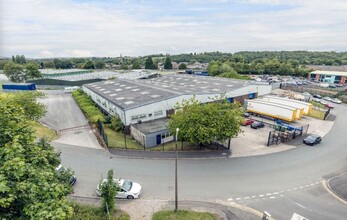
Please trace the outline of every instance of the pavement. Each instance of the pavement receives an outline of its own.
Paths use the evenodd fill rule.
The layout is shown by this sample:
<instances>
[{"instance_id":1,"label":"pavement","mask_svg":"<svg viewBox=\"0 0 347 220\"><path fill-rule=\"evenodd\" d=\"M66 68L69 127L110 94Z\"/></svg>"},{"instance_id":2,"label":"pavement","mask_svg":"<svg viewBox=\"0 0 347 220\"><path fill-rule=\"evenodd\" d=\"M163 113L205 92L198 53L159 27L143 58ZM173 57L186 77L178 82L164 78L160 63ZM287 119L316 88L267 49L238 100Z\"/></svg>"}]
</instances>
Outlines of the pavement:
<instances>
[{"instance_id":1,"label":"pavement","mask_svg":"<svg viewBox=\"0 0 347 220\"><path fill-rule=\"evenodd\" d=\"M331 190L340 198L347 203L347 172L339 175L328 180L328 185Z\"/></svg>"}]
</instances>

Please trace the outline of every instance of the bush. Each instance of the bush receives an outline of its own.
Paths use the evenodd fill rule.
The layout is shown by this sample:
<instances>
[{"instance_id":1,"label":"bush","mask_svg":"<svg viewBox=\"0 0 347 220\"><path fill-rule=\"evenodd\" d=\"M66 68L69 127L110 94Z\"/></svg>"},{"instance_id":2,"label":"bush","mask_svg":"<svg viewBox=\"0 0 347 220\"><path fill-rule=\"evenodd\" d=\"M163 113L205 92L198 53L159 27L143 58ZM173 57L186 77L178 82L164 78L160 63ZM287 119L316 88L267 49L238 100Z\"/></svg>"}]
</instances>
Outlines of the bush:
<instances>
[{"instance_id":1,"label":"bush","mask_svg":"<svg viewBox=\"0 0 347 220\"><path fill-rule=\"evenodd\" d=\"M119 132L123 130L124 128L124 126L122 122L119 117L115 117L115 116L111 118L111 128L116 131Z\"/></svg>"}]
</instances>

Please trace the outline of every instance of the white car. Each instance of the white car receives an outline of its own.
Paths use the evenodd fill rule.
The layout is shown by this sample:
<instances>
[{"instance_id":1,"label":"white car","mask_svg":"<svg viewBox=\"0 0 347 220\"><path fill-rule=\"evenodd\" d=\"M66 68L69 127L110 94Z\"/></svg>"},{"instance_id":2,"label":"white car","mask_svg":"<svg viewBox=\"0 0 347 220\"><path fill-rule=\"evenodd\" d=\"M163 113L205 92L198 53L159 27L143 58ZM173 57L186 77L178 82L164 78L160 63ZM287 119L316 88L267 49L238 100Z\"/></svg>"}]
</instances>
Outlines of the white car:
<instances>
[{"instance_id":1,"label":"white car","mask_svg":"<svg viewBox=\"0 0 347 220\"><path fill-rule=\"evenodd\" d=\"M324 105L328 104L326 101L322 100L320 100L320 103Z\"/></svg>"},{"instance_id":2,"label":"white car","mask_svg":"<svg viewBox=\"0 0 347 220\"><path fill-rule=\"evenodd\" d=\"M343 103L342 102L342 101L336 98L331 100L333 101L332 102L339 104Z\"/></svg>"},{"instance_id":3,"label":"white car","mask_svg":"<svg viewBox=\"0 0 347 220\"><path fill-rule=\"evenodd\" d=\"M333 99L329 97L324 97L323 99L327 101L332 101Z\"/></svg>"},{"instance_id":4,"label":"white car","mask_svg":"<svg viewBox=\"0 0 347 220\"><path fill-rule=\"evenodd\" d=\"M140 184L133 182L129 180L119 179L114 179L114 182L120 187L120 191L118 192L117 193L115 197L117 198L136 199L140 196L142 192L142 188ZM101 181L101 182L97 187L96 192L98 196L101 196L101 190L100 192L101 185L107 182L107 179L105 179Z\"/></svg>"}]
</instances>

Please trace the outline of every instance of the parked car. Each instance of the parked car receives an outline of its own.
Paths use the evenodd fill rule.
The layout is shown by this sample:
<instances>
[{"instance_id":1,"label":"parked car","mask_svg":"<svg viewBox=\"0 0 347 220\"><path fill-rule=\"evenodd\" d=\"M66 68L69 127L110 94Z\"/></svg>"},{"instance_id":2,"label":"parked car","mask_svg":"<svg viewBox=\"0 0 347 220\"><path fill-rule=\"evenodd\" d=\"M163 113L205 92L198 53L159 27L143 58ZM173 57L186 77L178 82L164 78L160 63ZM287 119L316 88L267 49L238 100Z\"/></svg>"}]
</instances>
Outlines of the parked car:
<instances>
[{"instance_id":1,"label":"parked car","mask_svg":"<svg viewBox=\"0 0 347 220\"><path fill-rule=\"evenodd\" d=\"M333 84L331 84L327 87L330 88L335 88L337 87Z\"/></svg>"},{"instance_id":2,"label":"parked car","mask_svg":"<svg viewBox=\"0 0 347 220\"><path fill-rule=\"evenodd\" d=\"M320 100L320 103L324 105L328 104L326 101L322 100Z\"/></svg>"},{"instance_id":3,"label":"parked car","mask_svg":"<svg viewBox=\"0 0 347 220\"><path fill-rule=\"evenodd\" d=\"M322 97L322 96L314 94L313 97L316 98L321 99Z\"/></svg>"},{"instance_id":4,"label":"parked car","mask_svg":"<svg viewBox=\"0 0 347 220\"><path fill-rule=\"evenodd\" d=\"M336 87L343 87L343 85L341 84L335 84Z\"/></svg>"},{"instance_id":5,"label":"parked car","mask_svg":"<svg viewBox=\"0 0 347 220\"><path fill-rule=\"evenodd\" d=\"M320 102L320 99L316 98L312 98L311 101L318 102Z\"/></svg>"},{"instance_id":6,"label":"parked car","mask_svg":"<svg viewBox=\"0 0 347 220\"><path fill-rule=\"evenodd\" d=\"M245 112L244 111L243 116L247 118L250 117L250 113Z\"/></svg>"},{"instance_id":7,"label":"parked car","mask_svg":"<svg viewBox=\"0 0 347 220\"><path fill-rule=\"evenodd\" d=\"M339 104L343 103L342 102L342 101L336 98L331 100L333 101L332 102Z\"/></svg>"},{"instance_id":8,"label":"parked car","mask_svg":"<svg viewBox=\"0 0 347 220\"><path fill-rule=\"evenodd\" d=\"M325 104L324 106L330 109L333 109L335 107L330 104Z\"/></svg>"},{"instance_id":9,"label":"parked car","mask_svg":"<svg viewBox=\"0 0 347 220\"><path fill-rule=\"evenodd\" d=\"M115 184L116 184L120 187L120 191L116 193L116 198L136 199L140 196L142 192L142 188L140 184L133 182L129 180L125 180L120 178L121 179L114 179ZM107 179L103 179L97 186L96 192L98 196L101 196L101 185L107 183Z\"/></svg>"},{"instance_id":10,"label":"parked car","mask_svg":"<svg viewBox=\"0 0 347 220\"><path fill-rule=\"evenodd\" d=\"M312 134L310 135L303 140L303 142L304 144L312 146L321 142L322 138L318 135L314 134Z\"/></svg>"},{"instance_id":11,"label":"parked car","mask_svg":"<svg viewBox=\"0 0 347 220\"><path fill-rule=\"evenodd\" d=\"M244 119L241 123L241 125L245 126L250 125L255 122L253 121L255 120L249 119Z\"/></svg>"},{"instance_id":12,"label":"parked car","mask_svg":"<svg viewBox=\"0 0 347 220\"><path fill-rule=\"evenodd\" d=\"M329 97L324 97L323 99L327 101L332 101L333 99Z\"/></svg>"},{"instance_id":13,"label":"parked car","mask_svg":"<svg viewBox=\"0 0 347 220\"><path fill-rule=\"evenodd\" d=\"M266 126L265 125L263 122L254 122L251 124L251 128L256 129L262 128Z\"/></svg>"},{"instance_id":14,"label":"parked car","mask_svg":"<svg viewBox=\"0 0 347 220\"><path fill-rule=\"evenodd\" d=\"M68 181L69 181L70 185L74 185L76 183L77 179L73 174L74 173L67 173L67 175L66 180L65 180L65 176L64 179L63 177L64 181ZM58 173L62 173L68 171L66 172L71 172L71 170L67 169L65 169L61 164L57 167L56 168L56 172ZM68 178L70 179L67 180L67 178Z\"/></svg>"}]
</instances>

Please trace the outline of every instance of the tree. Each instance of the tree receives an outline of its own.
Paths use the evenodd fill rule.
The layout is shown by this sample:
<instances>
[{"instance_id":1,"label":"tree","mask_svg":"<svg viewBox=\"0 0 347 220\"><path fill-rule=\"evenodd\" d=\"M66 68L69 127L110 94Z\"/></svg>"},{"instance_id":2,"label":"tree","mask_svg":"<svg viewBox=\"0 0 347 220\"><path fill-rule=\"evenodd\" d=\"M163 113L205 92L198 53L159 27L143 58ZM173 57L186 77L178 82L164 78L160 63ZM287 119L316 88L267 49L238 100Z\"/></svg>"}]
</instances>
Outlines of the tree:
<instances>
[{"instance_id":1,"label":"tree","mask_svg":"<svg viewBox=\"0 0 347 220\"><path fill-rule=\"evenodd\" d=\"M223 141L229 138L236 137L241 131L240 124L242 112L237 104L233 104L226 102L223 97L222 100L209 103L202 104L193 97L193 98L187 101L185 100L176 105L176 113L171 116L168 127L171 133L175 133L177 127L180 130L178 139L198 144L208 144L216 140Z\"/></svg>"},{"instance_id":2,"label":"tree","mask_svg":"<svg viewBox=\"0 0 347 220\"><path fill-rule=\"evenodd\" d=\"M39 72L38 67L36 63L31 62L25 65L25 75L27 79L40 78L42 77L42 75L40 71Z\"/></svg>"},{"instance_id":3,"label":"tree","mask_svg":"<svg viewBox=\"0 0 347 220\"><path fill-rule=\"evenodd\" d=\"M0 60L0 70L3 70L5 65L10 62L12 61L9 60Z\"/></svg>"},{"instance_id":4,"label":"tree","mask_svg":"<svg viewBox=\"0 0 347 220\"><path fill-rule=\"evenodd\" d=\"M181 70L183 69L187 69L187 65L185 63L181 63L178 68Z\"/></svg>"},{"instance_id":5,"label":"tree","mask_svg":"<svg viewBox=\"0 0 347 220\"><path fill-rule=\"evenodd\" d=\"M172 64L171 60L169 56L167 56L164 63L164 69L172 69Z\"/></svg>"},{"instance_id":6,"label":"tree","mask_svg":"<svg viewBox=\"0 0 347 220\"><path fill-rule=\"evenodd\" d=\"M102 61L96 61L95 64L95 68L98 69L104 69L105 67L105 63Z\"/></svg>"},{"instance_id":7,"label":"tree","mask_svg":"<svg viewBox=\"0 0 347 220\"><path fill-rule=\"evenodd\" d=\"M118 116L114 116L112 117L111 118L111 128L118 132L123 131L124 127L124 125L121 120Z\"/></svg>"},{"instance_id":8,"label":"tree","mask_svg":"<svg viewBox=\"0 0 347 220\"><path fill-rule=\"evenodd\" d=\"M99 186L100 184L100 188L102 200L102 206L105 211L109 211L110 212L114 210L115 206L115 198L116 194L120 189L120 188L113 178L113 171L111 168L108 172L107 179L107 181L105 181L101 180Z\"/></svg>"},{"instance_id":9,"label":"tree","mask_svg":"<svg viewBox=\"0 0 347 220\"><path fill-rule=\"evenodd\" d=\"M211 76L215 76L219 74L220 74L220 65L219 63L215 61L211 61L208 65L207 70L208 70L208 74Z\"/></svg>"},{"instance_id":10,"label":"tree","mask_svg":"<svg viewBox=\"0 0 347 220\"><path fill-rule=\"evenodd\" d=\"M139 60L136 60L132 65L132 69L141 69L141 64Z\"/></svg>"},{"instance_id":11,"label":"tree","mask_svg":"<svg viewBox=\"0 0 347 220\"><path fill-rule=\"evenodd\" d=\"M157 67L154 63L152 57L148 57L145 61L145 69L157 69Z\"/></svg>"},{"instance_id":12,"label":"tree","mask_svg":"<svg viewBox=\"0 0 347 220\"><path fill-rule=\"evenodd\" d=\"M90 60L86 61L83 65L83 69L94 69L95 67L93 61Z\"/></svg>"},{"instance_id":13,"label":"tree","mask_svg":"<svg viewBox=\"0 0 347 220\"><path fill-rule=\"evenodd\" d=\"M71 187L67 184L60 182L55 171L55 167L60 163L59 155L50 144L41 142L35 143L35 137L34 132L29 126L29 122L23 113L21 106L13 103L8 96L0 96L0 169L0 216L5 219L67 219L72 217L73 210L65 196L71 191Z\"/></svg>"},{"instance_id":14,"label":"tree","mask_svg":"<svg viewBox=\"0 0 347 220\"><path fill-rule=\"evenodd\" d=\"M56 68L54 62L52 61L48 61L44 63L44 68Z\"/></svg>"},{"instance_id":15,"label":"tree","mask_svg":"<svg viewBox=\"0 0 347 220\"><path fill-rule=\"evenodd\" d=\"M22 112L23 115L26 119L35 121L41 118L45 115L46 111L46 109L45 105L37 101L37 99L45 97L44 93L38 92L34 91L36 92L26 92L9 94L7 95L8 99L8 102L12 104L12 105L16 105L21 106Z\"/></svg>"},{"instance_id":16,"label":"tree","mask_svg":"<svg viewBox=\"0 0 347 220\"><path fill-rule=\"evenodd\" d=\"M120 66L121 71L122 70L128 70L129 69L128 66L129 65L123 64Z\"/></svg>"},{"instance_id":17,"label":"tree","mask_svg":"<svg viewBox=\"0 0 347 220\"><path fill-rule=\"evenodd\" d=\"M25 81L26 80L25 73L22 66L18 64L12 62L8 62L4 67L4 73L12 82L16 82L16 83Z\"/></svg>"}]
</instances>

